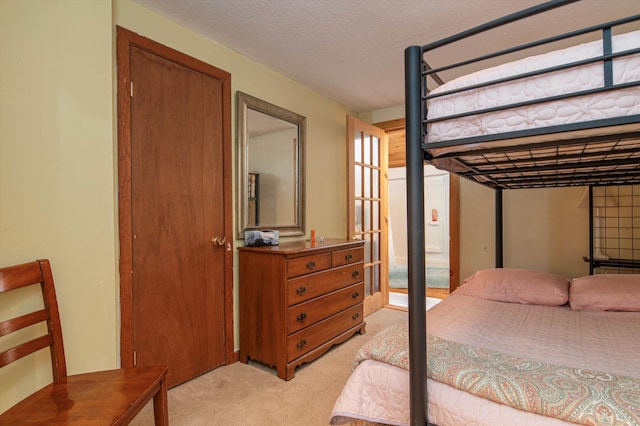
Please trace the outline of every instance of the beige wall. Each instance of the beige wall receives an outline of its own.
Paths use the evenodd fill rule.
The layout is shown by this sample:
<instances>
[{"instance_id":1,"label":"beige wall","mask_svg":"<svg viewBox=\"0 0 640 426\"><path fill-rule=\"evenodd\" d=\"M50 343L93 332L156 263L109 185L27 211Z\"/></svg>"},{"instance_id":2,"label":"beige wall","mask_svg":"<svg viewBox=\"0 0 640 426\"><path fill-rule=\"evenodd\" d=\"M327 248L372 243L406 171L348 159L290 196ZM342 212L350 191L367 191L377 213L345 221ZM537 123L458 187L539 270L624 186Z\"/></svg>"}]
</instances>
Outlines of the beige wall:
<instances>
[{"instance_id":1,"label":"beige wall","mask_svg":"<svg viewBox=\"0 0 640 426\"><path fill-rule=\"evenodd\" d=\"M492 268L495 264L495 248L494 191L490 189L462 178L460 183L460 281L479 269Z\"/></svg>"},{"instance_id":2,"label":"beige wall","mask_svg":"<svg viewBox=\"0 0 640 426\"><path fill-rule=\"evenodd\" d=\"M505 213L504 228L504 267L539 269L572 278L589 274L589 264L583 261L583 256L589 256L589 226L588 209L577 207L585 190L585 187L568 187L564 188L513 190L503 192L503 205Z\"/></svg>"},{"instance_id":3,"label":"beige wall","mask_svg":"<svg viewBox=\"0 0 640 426\"><path fill-rule=\"evenodd\" d=\"M112 91L112 54L111 3L107 1L38 1L2 0L0 4L0 265L31 261L37 258L50 258L58 288L59 306L64 329L68 369L70 373L113 367L117 365L117 298L116 277L114 149ZM0 378L0 412L16 399L45 383L46 375L41 374L37 380L21 380L20 368L13 369ZM25 370L38 367L25 364Z\"/></svg>"},{"instance_id":4,"label":"beige wall","mask_svg":"<svg viewBox=\"0 0 640 426\"><path fill-rule=\"evenodd\" d=\"M240 90L307 117L307 227L327 237L344 237L346 233L346 177L345 116L350 110L220 45L210 41L128 0L55 0L1 0L0 5L0 265L19 263L43 257L51 258L57 285L69 374L115 367L119 364L118 260L116 188L117 184L115 126L115 25L120 25L232 73L232 94ZM47 382L47 357L40 357L37 361L17 366L7 373L0 373L0 411ZM39 370L38 379L22 379L24 371ZM7 306L0 306L0 312L8 312Z\"/></svg>"},{"instance_id":5,"label":"beige wall","mask_svg":"<svg viewBox=\"0 0 640 426\"><path fill-rule=\"evenodd\" d=\"M582 260L582 256L588 256L589 244L589 230L588 209L577 207L585 190L584 186L566 188L503 190L503 232L504 236L503 257L504 267L537 269L555 273L571 278L589 274L588 264ZM460 276L462 280L477 270L495 267L495 262L495 196L493 190L461 178L460 245Z\"/></svg>"}]
</instances>

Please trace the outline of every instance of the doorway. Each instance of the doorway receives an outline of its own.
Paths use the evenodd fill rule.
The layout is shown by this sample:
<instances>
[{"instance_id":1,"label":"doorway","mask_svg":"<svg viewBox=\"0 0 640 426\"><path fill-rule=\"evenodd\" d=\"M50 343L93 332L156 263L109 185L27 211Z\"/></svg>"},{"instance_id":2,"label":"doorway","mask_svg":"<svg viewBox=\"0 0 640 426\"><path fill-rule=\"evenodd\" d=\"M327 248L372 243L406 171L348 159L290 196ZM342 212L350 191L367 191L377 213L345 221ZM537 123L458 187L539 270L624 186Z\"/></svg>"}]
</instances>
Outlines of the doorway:
<instances>
[{"instance_id":1,"label":"doorway","mask_svg":"<svg viewBox=\"0 0 640 426\"><path fill-rule=\"evenodd\" d=\"M425 198L424 202L425 216L425 261L426 291L429 297L446 297L450 291L450 207L449 203L450 185L450 174L425 164L424 172ZM406 167L394 167L389 170L389 305L407 307L408 273L408 255L406 195Z\"/></svg>"},{"instance_id":2,"label":"doorway","mask_svg":"<svg viewBox=\"0 0 640 426\"><path fill-rule=\"evenodd\" d=\"M117 45L118 75L118 150L121 332L121 362L123 366L162 364L169 366L168 383L172 387L222 365L233 362L233 285L231 155L231 111L230 74L160 44L119 27Z\"/></svg>"},{"instance_id":3,"label":"doorway","mask_svg":"<svg viewBox=\"0 0 640 426\"><path fill-rule=\"evenodd\" d=\"M426 294L430 298L442 299L457 288L459 283L459 196L460 188L459 177L439 170L429 165L425 165L425 217L427 221L425 225L427 280ZM406 162L405 119L397 119L373 124L385 131L388 135L389 175L389 282L389 305L405 306L407 294L406 283L407 279L406 260L406 210L400 206L406 206L406 186L404 182L404 173Z\"/></svg>"}]
</instances>

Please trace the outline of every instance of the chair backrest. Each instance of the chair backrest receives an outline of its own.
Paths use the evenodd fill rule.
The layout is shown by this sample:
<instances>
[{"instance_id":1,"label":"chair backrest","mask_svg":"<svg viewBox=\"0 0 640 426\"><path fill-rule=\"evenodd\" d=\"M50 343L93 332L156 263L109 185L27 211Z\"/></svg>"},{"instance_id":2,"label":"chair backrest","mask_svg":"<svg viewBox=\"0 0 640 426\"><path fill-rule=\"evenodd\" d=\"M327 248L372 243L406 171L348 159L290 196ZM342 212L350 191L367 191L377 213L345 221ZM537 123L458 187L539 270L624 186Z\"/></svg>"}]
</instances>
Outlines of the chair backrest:
<instances>
[{"instance_id":1,"label":"chair backrest","mask_svg":"<svg viewBox=\"0 0 640 426\"><path fill-rule=\"evenodd\" d=\"M56 382L67 376L63 342L58 307L51 268L48 260L40 260L29 263L0 268L0 297L13 290L39 284L44 304L44 308L0 322L0 338L31 326L41 323L46 322L46 331L34 337L35 332L26 332L15 334L18 343L0 353L0 368L42 349L49 347L51 354L53 381ZM38 330L38 326L33 328Z\"/></svg>"}]
</instances>

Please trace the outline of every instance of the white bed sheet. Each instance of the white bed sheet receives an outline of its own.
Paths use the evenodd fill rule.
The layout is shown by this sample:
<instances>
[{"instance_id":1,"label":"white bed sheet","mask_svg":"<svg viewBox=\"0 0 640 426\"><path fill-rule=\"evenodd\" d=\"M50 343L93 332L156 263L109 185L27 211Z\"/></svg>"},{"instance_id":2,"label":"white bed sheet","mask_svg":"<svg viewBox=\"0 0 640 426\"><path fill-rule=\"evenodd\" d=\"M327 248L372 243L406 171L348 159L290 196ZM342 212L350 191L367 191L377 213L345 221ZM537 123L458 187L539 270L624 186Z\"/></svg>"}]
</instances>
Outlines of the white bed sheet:
<instances>
[{"instance_id":1,"label":"white bed sheet","mask_svg":"<svg viewBox=\"0 0 640 426\"><path fill-rule=\"evenodd\" d=\"M568 307L554 307L496 302L460 295L454 293L428 312L427 332L443 338L499 351L527 359L545 361L564 366L587 368L640 378L640 363L636 362L640 347L640 313L628 312L611 312L573 311ZM331 424L346 424L350 418L395 425L409 423L409 371L369 360L360 364L353 372L335 405ZM560 420L526 412L493 402L429 379L427 383L429 421L440 426L472 424L479 425L545 425L553 426L570 424Z\"/></svg>"},{"instance_id":2,"label":"white bed sheet","mask_svg":"<svg viewBox=\"0 0 640 426\"><path fill-rule=\"evenodd\" d=\"M640 87L635 87L523 107L429 124L427 142L433 142L558 125L640 114ZM429 119L579 91L605 86L602 62L592 64L478 89L447 95L429 100L428 111ZM474 73L451 81L433 90L433 94L522 73L602 55L602 41L597 41L569 48L531 57ZM615 84L640 80L640 54L613 59L613 80ZM613 37L613 51L617 52L637 48L640 44L640 30ZM436 148L430 151L435 157L446 153L479 148L481 144L468 144L461 147ZM583 134L611 134L611 129L600 131L581 132L566 137L575 137ZM640 129L640 124L624 128Z\"/></svg>"}]
</instances>

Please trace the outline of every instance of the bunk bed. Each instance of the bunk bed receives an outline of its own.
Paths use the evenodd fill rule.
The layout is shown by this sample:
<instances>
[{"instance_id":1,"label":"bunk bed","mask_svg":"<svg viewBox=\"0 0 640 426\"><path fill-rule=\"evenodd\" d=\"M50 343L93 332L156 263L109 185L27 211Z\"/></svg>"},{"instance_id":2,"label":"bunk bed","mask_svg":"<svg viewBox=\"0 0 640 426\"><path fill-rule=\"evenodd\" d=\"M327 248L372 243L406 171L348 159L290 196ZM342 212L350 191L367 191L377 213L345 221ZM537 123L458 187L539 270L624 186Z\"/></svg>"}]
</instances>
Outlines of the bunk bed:
<instances>
[{"instance_id":1,"label":"bunk bed","mask_svg":"<svg viewBox=\"0 0 640 426\"><path fill-rule=\"evenodd\" d=\"M408 325L394 325L361 349L354 364L354 371L337 402L331 420L331 424L362 423L405 424L407 415L412 426L478 420L478 424L557 424L584 421L584 412L579 419L526 411L527 407L510 408L502 401L477 402L486 399L460 390L453 399L457 405L474 407L458 418L446 412L435 420L428 417L436 403L441 407L449 403L438 396L441 388L449 386L426 376L438 372L434 363L442 362L440 370L446 370L446 362L435 355L454 352L450 346L438 346L451 343L461 352L486 355L487 359L516 356L515 362L532 362L557 367L540 361L551 334L559 343L599 323L615 328L627 323L637 330L640 324L637 294L629 306L602 306L591 312L579 301L582 290L605 285L614 293L621 283L638 290L638 274L623 279L611 275L596 283L587 276L557 284L558 277L547 280L555 283L551 292L560 291L565 299L551 303L511 298L504 300L483 296L474 284L493 282L479 277L503 276L492 284L509 282L503 274L536 275L531 271L518 271L502 268L502 190L569 186L636 185L640 183L640 15L541 39L451 64L432 67L429 62L429 52L460 41L574 3L576 0L556 0L537 5L424 46L409 46L405 51L409 289ZM496 220L496 270L481 271L425 315L424 201L423 173L424 161L495 190ZM610 341L611 333L601 331L584 342L574 342L573 353L550 358L565 368L579 369L576 353L593 352L593 341L602 341L622 357L608 364L606 351L587 363L586 368L630 381L626 403L632 412L612 414L606 406L597 415L612 416L623 425L639 423L640 371L628 362L640 348L629 339ZM508 341L480 335L493 327L514 340L519 336L497 324L513 323L510 318L532 318L533 312L543 313L526 349L511 348ZM440 75L481 62L520 54L520 58L444 83ZM597 40L556 51L550 48L532 58L521 53L589 35L597 34ZM548 325L563 317L580 328L553 334ZM505 317L487 320L482 331L473 328L481 320L469 313L505 313ZM384 351L398 366L384 366L377 358ZM516 291L531 287L533 280L515 280ZM391 419L378 414L384 410L406 411ZM452 323L468 315L474 320L457 328ZM493 412L494 419L471 419L474 409L477 416ZM461 328L477 337L466 343ZM472 370L470 377L482 377L482 370ZM590 418L587 424L599 424L603 418ZM531 89L539 87L550 89L539 94ZM528 392L514 389L517 399ZM385 385L373 390L363 388L367 385ZM378 370L356 374L366 367ZM379 407L390 400L395 407ZM631 33L617 33L622 26ZM529 328L521 324L520 335ZM584 403L593 409L599 403Z\"/></svg>"}]
</instances>

